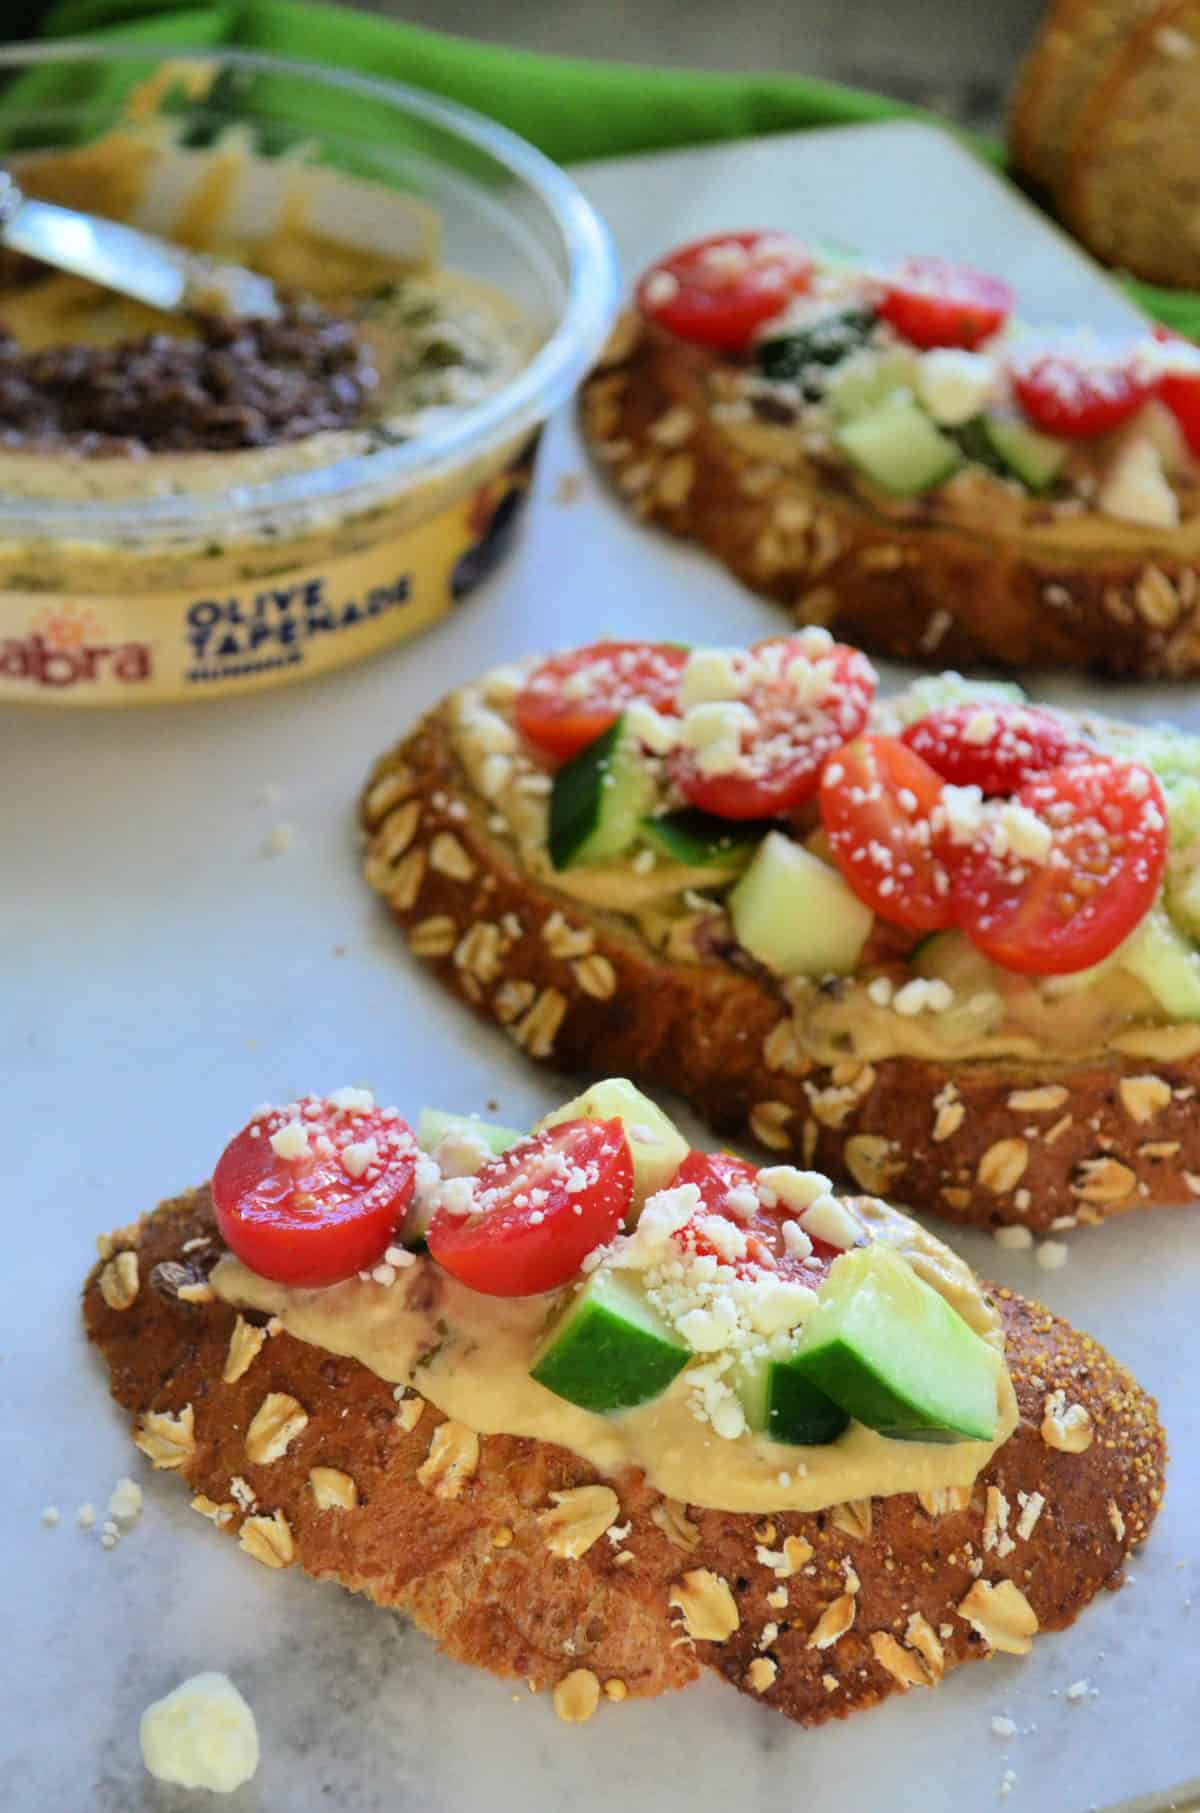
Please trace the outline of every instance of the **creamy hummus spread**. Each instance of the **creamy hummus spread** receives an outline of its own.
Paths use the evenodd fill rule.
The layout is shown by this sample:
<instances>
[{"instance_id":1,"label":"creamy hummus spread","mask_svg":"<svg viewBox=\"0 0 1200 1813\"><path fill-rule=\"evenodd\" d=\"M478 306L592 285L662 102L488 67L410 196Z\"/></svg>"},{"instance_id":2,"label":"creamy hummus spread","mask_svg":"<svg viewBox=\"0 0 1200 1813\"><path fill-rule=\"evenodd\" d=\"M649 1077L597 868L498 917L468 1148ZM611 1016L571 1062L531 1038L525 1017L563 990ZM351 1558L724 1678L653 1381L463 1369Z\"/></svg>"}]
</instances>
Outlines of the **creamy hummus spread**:
<instances>
[{"instance_id":1,"label":"creamy hummus spread","mask_svg":"<svg viewBox=\"0 0 1200 1813\"><path fill-rule=\"evenodd\" d=\"M942 1295L995 1352L997 1423L994 1441L942 1443L889 1440L854 1422L840 1439L819 1448L782 1445L751 1434L723 1440L692 1406L691 1366L660 1396L632 1410L601 1417L557 1397L529 1376L529 1366L559 1298L493 1298L468 1289L423 1256L389 1287L356 1278L322 1290L300 1290L267 1281L226 1255L209 1279L216 1294L229 1304L278 1316L288 1334L359 1362L384 1379L413 1388L447 1415L482 1433L522 1436L562 1445L610 1476L636 1466L661 1493L689 1504L740 1512L814 1511L848 1499L969 1486L1017 1425L1017 1407L1005 1360L1000 1314L966 1264L914 1221L880 1201L864 1197L854 1205L872 1237L899 1251L922 1279Z\"/></svg>"}]
</instances>

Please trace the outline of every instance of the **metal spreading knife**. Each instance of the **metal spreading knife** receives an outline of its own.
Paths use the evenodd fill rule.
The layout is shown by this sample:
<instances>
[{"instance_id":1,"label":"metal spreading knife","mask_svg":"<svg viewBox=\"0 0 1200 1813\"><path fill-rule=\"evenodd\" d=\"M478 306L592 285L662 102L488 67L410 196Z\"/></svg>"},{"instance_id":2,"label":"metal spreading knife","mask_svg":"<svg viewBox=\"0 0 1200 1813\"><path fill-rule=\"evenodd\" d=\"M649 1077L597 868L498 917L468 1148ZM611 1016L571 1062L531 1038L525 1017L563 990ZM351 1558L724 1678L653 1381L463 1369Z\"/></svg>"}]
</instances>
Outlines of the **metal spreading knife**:
<instances>
[{"instance_id":1,"label":"metal spreading knife","mask_svg":"<svg viewBox=\"0 0 1200 1813\"><path fill-rule=\"evenodd\" d=\"M98 285L167 312L206 310L238 316L274 317L280 312L272 282L253 272L174 245L158 237L122 223L25 196L12 175L0 169L0 245L55 268L90 280Z\"/></svg>"}]
</instances>

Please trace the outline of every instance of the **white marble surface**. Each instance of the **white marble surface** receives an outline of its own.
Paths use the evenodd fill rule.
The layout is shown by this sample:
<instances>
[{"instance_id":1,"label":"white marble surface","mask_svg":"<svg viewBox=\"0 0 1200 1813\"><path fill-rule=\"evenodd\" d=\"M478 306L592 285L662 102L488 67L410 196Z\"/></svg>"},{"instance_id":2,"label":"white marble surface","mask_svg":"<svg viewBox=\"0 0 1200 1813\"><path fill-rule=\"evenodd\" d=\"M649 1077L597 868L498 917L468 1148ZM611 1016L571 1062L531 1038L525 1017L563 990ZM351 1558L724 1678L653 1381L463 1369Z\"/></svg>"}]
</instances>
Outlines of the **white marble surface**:
<instances>
[{"instance_id":1,"label":"white marble surface","mask_svg":"<svg viewBox=\"0 0 1200 1813\"><path fill-rule=\"evenodd\" d=\"M134 1453L78 1329L76 1295L96 1234L205 1175L226 1135L261 1097L362 1079L412 1113L427 1101L529 1121L564 1091L425 981L359 880L351 805L368 762L437 693L502 656L602 630L741 638L777 628L778 616L705 563L623 519L592 482L571 506L553 501L556 477L583 464L566 421L550 433L533 510L516 560L446 626L371 666L255 702L94 714L9 709L1 716L0 1095L9 1236L0 1278L0 1428L7 1642L0 1708L0 1804L16 1813L121 1813L200 1806L201 1797L153 1785L140 1769L135 1726L145 1704L199 1668L226 1668L256 1708L265 1755L257 1781L227 1801L232 1813L483 1813L655 1808L656 1813L761 1813L792 1805L966 1813L1006 1805L1026 1813L1078 1813L1200 1776L1196 1704L1200 1475L1194 1332L1200 1269L1194 1214L1164 1212L1084 1234L1064 1271L1048 1274L976 1235L958 1243L995 1277L1037 1293L1109 1344L1161 1398L1175 1453L1167 1506L1127 1588L1093 1606L1069 1634L1039 1638L1031 1658L960 1671L935 1696L913 1693L853 1722L806 1733L712 1682L669 1701L603 1709L588 1728L561 1727L545 1701L445 1661L400 1622L329 1587L259 1569L187 1510L186 1493ZM749 217L897 249L907 244L900 201L922 200L921 245L1019 266L1027 289L1116 309L1107 292L982 176L937 176L948 155L896 131L884 144L859 135L777 148L766 176L752 147L587 179L613 219L629 267L668 238ZM74 1524L82 1500L102 1508L124 1472L146 1485L145 1516L112 1554ZM1200 722L1192 691L1178 687L1128 695L1136 715ZM281 820L297 829L287 854L263 856L263 841ZM1062 1690L1086 1676L1099 1695L1071 1706ZM1004 1743L989 1732L994 1715L1011 1715L1020 1733ZM49 1503L63 1511L57 1530L38 1522Z\"/></svg>"}]
</instances>

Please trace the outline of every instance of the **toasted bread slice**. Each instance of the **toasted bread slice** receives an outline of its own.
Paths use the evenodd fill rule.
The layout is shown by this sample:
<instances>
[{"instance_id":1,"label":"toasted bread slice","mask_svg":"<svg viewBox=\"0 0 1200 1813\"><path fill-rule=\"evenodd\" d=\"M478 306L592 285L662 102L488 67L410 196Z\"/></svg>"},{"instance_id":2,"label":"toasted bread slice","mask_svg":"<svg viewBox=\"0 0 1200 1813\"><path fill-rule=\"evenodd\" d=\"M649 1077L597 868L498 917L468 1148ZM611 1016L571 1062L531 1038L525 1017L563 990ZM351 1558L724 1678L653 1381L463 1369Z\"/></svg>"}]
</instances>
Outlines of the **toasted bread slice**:
<instances>
[{"instance_id":1,"label":"toasted bread slice","mask_svg":"<svg viewBox=\"0 0 1200 1813\"><path fill-rule=\"evenodd\" d=\"M805 1725L843 1716L911 1685L931 1685L958 1663L1028 1646L1029 1630L1064 1628L1102 1587L1118 1587L1127 1555L1149 1533L1162 1493L1166 1445L1153 1402L1095 1342L1007 1291L999 1291L1021 1423L973 1489L923 1501L910 1494L769 1519L685 1507L660 1498L636 1472L615 1479L624 1531L618 1544L599 1536L577 1560L556 1557L548 1548L551 1495L596 1481L595 1472L564 1449L493 1434L479 1438L477 1465L452 1486L424 1469L441 1415L418 1398L397 1403L393 1387L358 1363L242 1320L204 1284L220 1248L207 1188L177 1198L107 1240L83 1290L86 1331L108 1366L113 1396L134 1419L134 1438L156 1466L179 1474L198 1509L263 1565L302 1568L407 1613L453 1657L542 1688L568 1681L555 1700L565 1717L593 1705L599 1683L613 1699L686 1685L703 1663ZM247 1430L270 1392L292 1399L305 1416L278 1457L255 1465L246 1452ZM408 1290L427 1289L430 1260L406 1273Z\"/></svg>"},{"instance_id":2,"label":"toasted bread slice","mask_svg":"<svg viewBox=\"0 0 1200 1813\"><path fill-rule=\"evenodd\" d=\"M1068 174L1076 124L1098 84L1104 80L1131 35L1160 4L1160 0L1056 0L1046 14L1019 73L1010 108L1010 144L1017 169L1053 195Z\"/></svg>"},{"instance_id":3,"label":"toasted bread slice","mask_svg":"<svg viewBox=\"0 0 1200 1813\"><path fill-rule=\"evenodd\" d=\"M949 1065L908 1058L821 1065L802 1056L792 1035L792 1012L773 979L735 966L719 953L692 948L690 960L666 956L644 941L632 919L588 907L529 875L511 841L493 828L488 804L472 789L441 709L377 764L363 798L362 818L370 839L365 875L405 929L411 950L431 963L442 982L506 1030L528 1054L568 1072L625 1073L679 1094L719 1132L743 1136L869 1191L926 1207L954 1221L984 1225L1019 1223L1044 1233L1063 1216L1090 1223L1132 1209L1190 1200L1200 1194L1200 1127L1194 1112L1200 1057L1166 1063L1126 1058L1085 1065L971 1061Z\"/></svg>"},{"instance_id":4,"label":"toasted bread slice","mask_svg":"<svg viewBox=\"0 0 1200 1813\"><path fill-rule=\"evenodd\" d=\"M1155 9L1128 37L1116 62L1077 115L1067 164L1057 190L1063 221L1100 257L1158 283L1186 285L1200 283L1200 228L1197 224L1196 197L1200 190L1200 140L1195 129L1196 106L1200 98L1200 7L1191 0L1171 0Z\"/></svg>"},{"instance_id":5,"label":"toasted bread slice","mask_svg":"<svg viewBox=\"0 0 1200 1813\"><path fill-rule=\"evenodd\" d=\"M582 419L588 442L635 514L705 548L753 590L780 601L802 623L815 623L872 652L944 666L1065 666L1139 678L1183 674L1200 670L1200 518L1173 530L1138 528L1092 512L1061 517L1013 494L987 473L964 473L941 490L963 485L954 510L936 493L898 513L885 498L807 456L795 424L741 421L735 429L712 409L704 359L627 315L582 392Z\"/></svg>"}]
</instances>

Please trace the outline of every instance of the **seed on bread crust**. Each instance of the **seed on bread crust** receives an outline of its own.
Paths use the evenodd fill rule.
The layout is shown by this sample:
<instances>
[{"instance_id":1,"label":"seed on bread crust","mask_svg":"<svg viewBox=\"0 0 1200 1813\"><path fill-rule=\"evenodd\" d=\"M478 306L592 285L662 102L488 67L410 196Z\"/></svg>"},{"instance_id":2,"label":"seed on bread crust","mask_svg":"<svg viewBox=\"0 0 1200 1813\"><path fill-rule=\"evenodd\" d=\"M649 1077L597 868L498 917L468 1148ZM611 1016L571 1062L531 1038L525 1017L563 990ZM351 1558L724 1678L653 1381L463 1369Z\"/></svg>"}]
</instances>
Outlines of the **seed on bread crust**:
<instances>
[{"instance_id":1,"label":"seed on bread crust","mask_svg":"<svg viewBox=\"0 0 1200 1813\"><path fill-rule=\"evenodd\" d=\"M100 1275L99 1286L101 1294L110 1308L122 1312L132 1306L137 1297L139 1286L139 1265L136 1251L126 1250L116 1254L104 1267Z\"/></svg>"}]
</instances>

